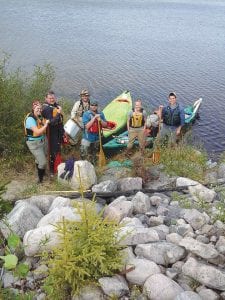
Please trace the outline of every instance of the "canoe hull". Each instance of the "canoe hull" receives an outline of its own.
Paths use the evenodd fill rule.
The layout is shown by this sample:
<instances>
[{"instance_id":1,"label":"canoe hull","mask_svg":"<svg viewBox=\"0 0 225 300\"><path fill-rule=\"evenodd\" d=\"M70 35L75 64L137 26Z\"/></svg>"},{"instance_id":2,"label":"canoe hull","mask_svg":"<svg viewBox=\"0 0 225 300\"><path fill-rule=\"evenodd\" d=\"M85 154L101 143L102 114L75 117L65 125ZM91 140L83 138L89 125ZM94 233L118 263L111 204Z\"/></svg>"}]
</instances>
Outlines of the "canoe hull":
<instances>
[{"instance_id":1,"label":"canoe hull","mask_svg":"<svg viewBox=\"0 0 225 300\"><path fill-rule=\"evenodd\" d=\"M132 102L131 95L129 91L125 91L109 103L103 110L103 112L106 118L106 120L111 121L115 123L115 127L111 129L107 129L103 128L103 137L106 139L119 132L126 126L128 112L132 109Z\"/></svg>"}]
</instances>

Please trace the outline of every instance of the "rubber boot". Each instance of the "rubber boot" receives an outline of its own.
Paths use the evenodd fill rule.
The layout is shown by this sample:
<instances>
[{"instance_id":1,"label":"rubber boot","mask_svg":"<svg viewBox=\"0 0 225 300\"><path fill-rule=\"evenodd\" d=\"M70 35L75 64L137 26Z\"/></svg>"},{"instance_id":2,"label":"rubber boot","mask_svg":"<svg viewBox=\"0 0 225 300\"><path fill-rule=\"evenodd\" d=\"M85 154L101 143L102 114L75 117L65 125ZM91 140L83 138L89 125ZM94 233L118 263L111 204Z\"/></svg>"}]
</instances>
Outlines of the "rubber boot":
<instances>
[{"instance_id":1,"label":"rubber boot","mask_svg":"<svg viewBox=\"0 0 225 300\"><path fill-rule=\"evenodd\" d=\"M43 178L45 173L45 169L39 169L38 167L38 183L42 183L43 182Z\"/></svg>"}]
</instances>

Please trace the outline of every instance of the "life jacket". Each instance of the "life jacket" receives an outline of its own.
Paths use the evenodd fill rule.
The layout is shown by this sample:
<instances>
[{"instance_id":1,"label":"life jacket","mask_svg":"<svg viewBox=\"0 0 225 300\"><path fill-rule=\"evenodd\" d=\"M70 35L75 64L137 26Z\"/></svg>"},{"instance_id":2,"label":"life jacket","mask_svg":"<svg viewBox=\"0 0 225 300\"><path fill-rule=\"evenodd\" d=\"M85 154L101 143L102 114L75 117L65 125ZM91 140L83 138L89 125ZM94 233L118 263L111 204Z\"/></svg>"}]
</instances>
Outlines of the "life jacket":
<instances>
[{"instance_id":1,"label":"life jacket","mask_svg":"<svg viewBox=\"0 0 225 300\"><path fill-rule=\"evenodd\" d=\"M175 109L171 109L170 106L167 106L164 112L163 120L166 125L175 126L179 126L181 122L180 115L180 109L178 104Z\"/></svg>"},{"instance_id":2,"label":"life jacket","mask_svg":"<svg viewBox=\"0 0 225 300\"><path fill-rule=\"evenodd\" d=\"M144 118L143 117L143 109L142 107L141 112L137 113L132 108L133 113L131 118L130 119L129 123L130 127L135 128L139 128L144 126L145 122Z\"/></svg>"},{"instance_id":3,"label":"life jacket","mask_svg":"<svg viewBox=\"0 0 225 300\"><path fill-rule=\"evenodd\" d=\"M53 105L51 105L47 103L43 103L43 107L48 106L46 107L50 107L52 111L51 113L53 118L54 118L56 117L58 112L57 109L57 103L56 103ZM63 116L64 115L60 114L60 118L59 123L63 123ZM46 117L50 119L52 117L48 116Z\"/></svg>"},{"instance_id":4,"label":"life jacket","mask_svg":"<svg viewBox=\"0 0 225 300\"><path fill-rule=\"evenodd\" d=\"M25 118L24 121L24 126L25 136L28 137L38 137L44 134L46 132L44 131L41 135L37 135L30 129L26 128L26 121L28 117L33 117L31 118L35 119L37 126L38 129L42 128L45 125L46 119L45 119L42 117L39 118L35 117L33 113L28 113Z\"/></svg>"},{"instance_id":5,"label":"life jacket","mask_svg":"<svg viewBox=\"0 0 225 300\"><path fill-rule=\"evenodd\" d=\"M96 118L92 125L88 130L88 132L93 133L99 133L99 123L97 119ZM100 131L102 129L101 122L100 124ZM92 115L91 118L93 117Z\"/></svg>"}]
</instances>

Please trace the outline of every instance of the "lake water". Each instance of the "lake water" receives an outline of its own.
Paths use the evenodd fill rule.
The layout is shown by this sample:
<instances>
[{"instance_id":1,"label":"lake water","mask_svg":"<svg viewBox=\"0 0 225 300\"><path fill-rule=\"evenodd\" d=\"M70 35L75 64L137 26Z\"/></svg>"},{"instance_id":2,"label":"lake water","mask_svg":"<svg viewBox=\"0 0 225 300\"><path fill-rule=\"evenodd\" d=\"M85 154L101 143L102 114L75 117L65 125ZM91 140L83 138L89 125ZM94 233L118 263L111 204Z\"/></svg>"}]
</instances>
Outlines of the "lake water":
<instances>
[{"instance_id":1,"label":"lake water","mask_svg":"<svg viewBox=\"0 0 225 300\"><path fill-rule=\"evenodd\" d=\"M176 91L180 103L185 106L200 97L204 98L200 113L201 117L194 127L194 134L204 145L209 152L220 152L225 150L225 126L224 115L225 79L225 1L197 1L123 0L67 0L63 1L55 0L0 0L0 48L12 55L10 61L11 65L28 71L32 70L34 65L41 65L46 62L52 63L56 71L56 79L54 85L54 89L57 95L77 99L79 92L82 88L89 88L93 98L98 99L102 107L109 101L126 89L131 91L133 98L141 97L147 110L154 108L161 104L166 104L167 96L170 91Z\"/></svg>"}]
</instances>

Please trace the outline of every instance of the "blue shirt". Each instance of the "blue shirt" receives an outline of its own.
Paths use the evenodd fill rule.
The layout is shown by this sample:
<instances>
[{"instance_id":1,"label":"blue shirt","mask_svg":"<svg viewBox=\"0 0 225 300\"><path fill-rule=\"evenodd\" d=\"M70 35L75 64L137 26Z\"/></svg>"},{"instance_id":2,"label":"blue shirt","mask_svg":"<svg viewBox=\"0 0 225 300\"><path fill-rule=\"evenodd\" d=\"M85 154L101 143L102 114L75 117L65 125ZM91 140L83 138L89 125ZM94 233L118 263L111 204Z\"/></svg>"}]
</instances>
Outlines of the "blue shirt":
<instances>
[{"instance_id":1,"label":"blue shirt","mask_svg":"<svg viewBox=\"0 0 225 300\"><path fill-rule=\"evenodd\" d=\"M32 117L28 117L26 120L25 127L28 129L33 130L30 128L37 126L37 124L36 120ZM44 135L40 135L42 136L35 137L29 136L27 137L28 141L40 140L44 138Z\"/></svg>"},{"instance_id":2,"label":"blue shirt","mask_svg":"<svg viewBox=\"0 0 225 300\"><path fill-rule=\"evenodd\" d=\"M90 142L95 142L99 140L99 133L94 133L88 132L86 128L85 128L83 132L83 138L89 141ZM84 125L85 126L95 115L92 111L88 110L89 111L84 112L82 119L82 121ZM100 118L101 120L106 122L105 116L104 115L102 111L100 114Z\"/></svg>"}]
</instances>

